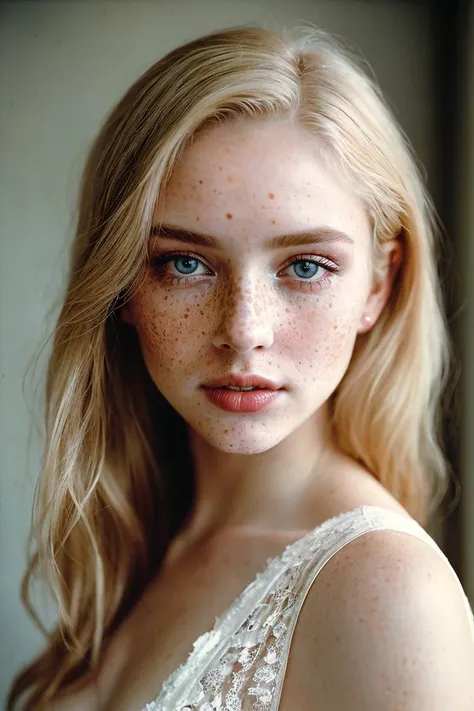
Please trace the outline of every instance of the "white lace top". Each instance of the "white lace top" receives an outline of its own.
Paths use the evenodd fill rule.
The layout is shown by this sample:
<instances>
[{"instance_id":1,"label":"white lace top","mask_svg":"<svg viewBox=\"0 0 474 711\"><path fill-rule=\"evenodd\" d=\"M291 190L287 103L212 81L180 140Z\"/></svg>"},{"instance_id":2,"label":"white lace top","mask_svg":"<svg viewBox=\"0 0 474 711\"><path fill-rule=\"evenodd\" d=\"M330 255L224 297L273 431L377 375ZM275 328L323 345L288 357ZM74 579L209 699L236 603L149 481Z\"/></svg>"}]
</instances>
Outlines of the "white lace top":
<instances>
[{"instance_id":1,"label":"white lace top","mask_svg":"<svg viewBox=\"0 0 474 711\"><path fill-rule=\"evenodd\" d=\"M298 616L310 587L323 566L344 546L356 538L372 530L387 529L405 532L422 539L439 552L449 565L446 557L436 543L418 523L411 519L381 507L363 506L328 520L287 547L282 554L268 560L265 569L251 582L223 615L216 620L213 630L198 638L186 661L173 672L165 682L157 698L145 706L141 711L278 711L291 642ZM474 617L467 598L463 592L470 620L474 639Z\"/></svg>"}]
</instances>

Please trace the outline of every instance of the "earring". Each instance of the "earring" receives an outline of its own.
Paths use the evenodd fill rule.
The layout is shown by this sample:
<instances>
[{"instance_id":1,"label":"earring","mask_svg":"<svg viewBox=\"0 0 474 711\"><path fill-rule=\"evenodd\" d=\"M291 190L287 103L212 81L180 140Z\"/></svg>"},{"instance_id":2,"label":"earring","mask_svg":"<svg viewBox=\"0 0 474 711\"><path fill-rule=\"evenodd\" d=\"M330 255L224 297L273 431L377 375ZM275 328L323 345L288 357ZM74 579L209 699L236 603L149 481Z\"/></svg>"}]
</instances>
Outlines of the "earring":
<instances>
[{"instance_id":1,"label":"earring","mask_svg":"<svg viewBox=\"0 0 474 711\"><path fill-rule=\"evenodd\" d=\"M370 315L366 314L363 317L363 322L365 325L369 325L372 323L372 319Z\"/></svg>"}]
</instances>

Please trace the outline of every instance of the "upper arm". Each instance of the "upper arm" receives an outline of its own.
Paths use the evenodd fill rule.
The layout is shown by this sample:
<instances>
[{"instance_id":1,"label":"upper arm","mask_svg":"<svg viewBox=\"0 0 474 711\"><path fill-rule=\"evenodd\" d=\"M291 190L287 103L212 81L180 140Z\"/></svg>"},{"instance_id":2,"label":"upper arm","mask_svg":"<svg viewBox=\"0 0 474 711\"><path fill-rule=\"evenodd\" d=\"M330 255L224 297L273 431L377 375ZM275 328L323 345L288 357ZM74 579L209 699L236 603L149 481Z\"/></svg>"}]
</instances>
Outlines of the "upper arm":
<instances>
[{"instance_id":1,"label":"upper arm","mask_svg":"<svg viewBox=\"0 0 474 711\"><path fill-rule=\"evenodd\" d=\"M304 618L302 647L306 693L322 708L340 711L471 711L474 707L474 641L463 596L451 569L440 555L423 541L407 534L393 531L372 531L350 543L328 562L314 583L301 614Z\"/></svg>"}]
</instances>

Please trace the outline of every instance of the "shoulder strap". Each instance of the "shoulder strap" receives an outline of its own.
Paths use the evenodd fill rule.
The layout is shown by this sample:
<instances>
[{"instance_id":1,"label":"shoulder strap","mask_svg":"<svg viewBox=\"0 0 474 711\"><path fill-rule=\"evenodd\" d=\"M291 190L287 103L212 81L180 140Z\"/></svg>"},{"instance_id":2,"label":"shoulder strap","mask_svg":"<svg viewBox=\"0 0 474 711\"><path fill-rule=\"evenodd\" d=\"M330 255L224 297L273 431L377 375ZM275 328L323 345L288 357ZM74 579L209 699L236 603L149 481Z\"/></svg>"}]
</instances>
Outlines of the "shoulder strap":
<instances>
[{"instance_id":1,"label":"shoulder strap","mask_svg":"<svg viewBox=\"0 0 474 711\"><path fill-rule=\"evenodd\" d=\"M270 711L278 711L287 666L289 653L294 632L299 615L307 595L318 575L331 558L350 542L367 533L374 530L391 530L403 532L413 535L424 541L440 554L453 573L465 601L474 640L474 616L467 597L455 572L446 556L429 534L413 519L385 508L376 506L363 506L354 511L354 519L349 526L331 537L331 533L337 533L331 529L327 530L328 538L321 555L317 557L315 565L310 568L289 626L285 647L284 658L280 670Z\"/></svg>"}]
</instances>

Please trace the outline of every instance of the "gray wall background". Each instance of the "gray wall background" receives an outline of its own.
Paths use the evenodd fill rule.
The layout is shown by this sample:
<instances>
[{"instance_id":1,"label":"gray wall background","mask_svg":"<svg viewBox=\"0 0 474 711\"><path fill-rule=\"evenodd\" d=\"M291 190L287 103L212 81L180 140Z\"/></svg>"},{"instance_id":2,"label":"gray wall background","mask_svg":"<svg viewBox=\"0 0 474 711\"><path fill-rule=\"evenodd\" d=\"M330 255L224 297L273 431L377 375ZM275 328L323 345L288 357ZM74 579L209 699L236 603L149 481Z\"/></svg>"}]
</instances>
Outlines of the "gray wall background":
<instances>
[{"instance_id":1,"label":"gray wall background","mask_svg":"<svg viewBox=\"0 0 474 711\"><path fill-rule=\"evenodd\" d=\"M29 362L46 333L50 332L63 285L67 250L73 231L73 215L78 179L89 144L110 107L143 70L177 44L214 29L249 22L261 22L273 26L301 24L308 21L346 37L368 59L426 169L432 187L438 184L433 116L436 89L431 58L433 50L429 29L428 9L422 3L295 0L165 0L125 2L103 0L99 2L8 2L0 5L0 86L1 92L0 235L2 250L0 265L0 506L1 576L0 599L0 694L2 700L14 671L40 649L43 641L20 604L18 590L26 559L26 546L33 492L41 451L41 437L32 429L35 417L41 416L41 400L28 392L29 410L22 393L22 381ZM470 502L470 565L467 592L474 597L474 483L464 491ZM465 234L474 223L474 209L465 195L463 211ZM38 589L38 601L51 621L53 611ZM469 421L474 421L474 381L471 377ZM474 461L473 442L465 453L465 467ZM471 115L474 119L474 91L470 90ZM40 377L46 360L43 356L38 369ZM474 166L474 150L471 144L470 167ZM474 86L474 49L471 59ZM474 353L472 338L469 353Z\"/></svg>"}]
</instances>

